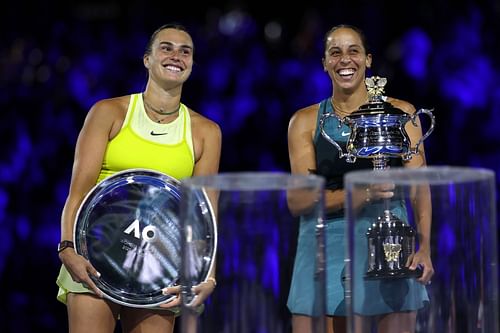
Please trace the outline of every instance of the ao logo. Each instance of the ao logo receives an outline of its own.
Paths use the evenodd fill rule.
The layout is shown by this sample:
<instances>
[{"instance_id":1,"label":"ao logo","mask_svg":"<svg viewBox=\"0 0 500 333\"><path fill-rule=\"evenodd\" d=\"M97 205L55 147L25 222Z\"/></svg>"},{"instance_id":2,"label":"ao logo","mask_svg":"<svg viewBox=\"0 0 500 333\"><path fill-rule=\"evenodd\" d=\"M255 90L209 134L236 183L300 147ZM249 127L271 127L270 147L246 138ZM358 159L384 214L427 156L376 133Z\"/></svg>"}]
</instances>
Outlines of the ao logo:
<instances>
[{"instance_id":1,"label":"ao logo","mask_svg":"<svg viewBox=\"0 0 500 333\"><path fill-rule=\"evenodd\" d=\"M154 226L150 225L146 226L141 233L139 221L140 220L136 219L124 230L124 233L128 234L132 234L133 232L133 236L138 239L142 239L141 238L147 242L151 242L155 240L157 236L156 235L156 229Z\"/></svg>"}]
</instances>

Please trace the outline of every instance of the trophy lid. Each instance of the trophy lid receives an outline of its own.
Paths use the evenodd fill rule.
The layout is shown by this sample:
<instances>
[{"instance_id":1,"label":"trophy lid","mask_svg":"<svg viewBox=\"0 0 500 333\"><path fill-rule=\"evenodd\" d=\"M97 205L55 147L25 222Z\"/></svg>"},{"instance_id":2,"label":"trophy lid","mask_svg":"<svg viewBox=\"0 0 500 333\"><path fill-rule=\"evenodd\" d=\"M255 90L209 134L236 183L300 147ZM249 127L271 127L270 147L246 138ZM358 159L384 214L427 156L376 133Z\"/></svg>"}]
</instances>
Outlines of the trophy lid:
<instances>
[{"instance_id":1,"label":"trophy lid","mask_svg":"<svg viewBox=\"0 0 500 333\"><path fill-rule=\"evenodd\" d=\"M349 117L350 118L369 115L385 114L394 115L406 115L406 113L400 109L395 107L390 103L385 101L385 97L383 95L384 91L384 87L387 82L386 78L375 76L373 76L365 79L365 83L367 87L369 99L368 103L364 104L356 111L352 113Z\"/></svg>"}]
</instances>

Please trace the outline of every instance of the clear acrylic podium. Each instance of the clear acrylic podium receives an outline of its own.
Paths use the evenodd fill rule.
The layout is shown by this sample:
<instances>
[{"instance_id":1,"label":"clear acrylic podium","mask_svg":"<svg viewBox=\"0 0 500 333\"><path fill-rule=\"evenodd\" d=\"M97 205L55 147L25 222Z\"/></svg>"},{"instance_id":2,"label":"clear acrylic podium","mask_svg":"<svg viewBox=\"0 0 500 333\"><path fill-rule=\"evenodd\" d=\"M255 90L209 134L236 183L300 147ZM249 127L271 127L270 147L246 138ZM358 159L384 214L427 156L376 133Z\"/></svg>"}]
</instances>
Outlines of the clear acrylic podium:
<instances>
[{"instance_id":1,"label":"clear acrylic podium","mask_svg":"<svg viewBox=\"0 0 500 333\"><path fill-rule=\"evenodd\" d=\"M196 233L191 232L198 224L194 197L201 191L205 192L215 213L217 224L216 232L217 244L215 263L217 286L204 305L204 309L195 317L185 304L180 319L180 332L224 332L233 333L260 332L278 333L291 331L291 314L287 305L296 251L299 226L299 215L307 215L311 224L311 255L308 261L314 269L306 284L311 292L308 297L314 310L311 320L311 332L324 332L322 317L324 313L323 234L321 226L323 214L323 179L316 176L305 176L268 172L242 172L203 177L193 177L182 182L182 194L180 218L184 226L183 259L181 274L181 284L188 287L191 283L190 270L204 260L210 259L194 255L189 245L195 242L202 244L204 240L196 240Z\"/></svg>"},{"instance_id":2,"label":"clear acrylic podium","mask_svg":"<svg viewBox=\"0 0 500 333\"><path fill-rule=\"evenodd\" d=\"M495 176L492 171L483 169L441 166L416 169L398 168L376 171L354 171L345 176L346 199L348 226L346 232L348 248L346 254L347 272L346 295L348 314L348 327L350 332L484 332L499 333L498 232L495 196ZM434 270L430 283L419 283L414 275L416 271L408 271L406 264L421 247L426 233L430 238L430 256ZM382 186L394 186L392 199L378 199L373 194ZM426 219L432 222L425 231Z\"/></svg>"}]
</instances>

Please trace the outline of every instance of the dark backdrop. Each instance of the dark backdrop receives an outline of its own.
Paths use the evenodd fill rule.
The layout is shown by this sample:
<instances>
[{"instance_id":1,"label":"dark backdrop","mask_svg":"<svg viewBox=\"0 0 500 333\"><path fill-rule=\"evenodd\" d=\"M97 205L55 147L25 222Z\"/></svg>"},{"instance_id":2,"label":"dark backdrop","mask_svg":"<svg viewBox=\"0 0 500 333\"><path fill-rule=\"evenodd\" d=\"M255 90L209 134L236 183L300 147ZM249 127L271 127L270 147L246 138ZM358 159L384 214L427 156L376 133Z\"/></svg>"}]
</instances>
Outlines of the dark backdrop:
<instances>
[{"instance_id":1,"label":"dark backdrop","mask_svg":"<svg viewBox=\"0 0 500 333\"><path fill-rule=\"evenodd\" d=\"M323 34L332 26L342 23L358 25L366 32L374 59L373 74L387 77L386 94L411 101L416 107L434 108L437 123L434 133L425 141L428 164L479 167L498 171L500 167L500 62L498 40L500 5L499 1L401 1L393 3L374 1L328 1L299 5L286 2L260 3L252 1L218 2L209 5L185 1L181 3L146 1L80 1L66 3L13 1L3 5L0 15L0 118L1 151L0 162L0 332L64 332L66 328L65 307L55 300L56 289L55 280L60 264L55 249L59 236L60 213L68 190L75 140L88 109L98 99L138 92L144 89L147 74L141 62L144 48L151 32L164 23L175 21L185 24L191 30L195 44L195 64L192 76L184 88L184 103L220 124L224 137L220 171L289 171L286 137L288 122L294 111L329 96L331 88L329 79L322 69Z\"/></svg>"}]
</instances>

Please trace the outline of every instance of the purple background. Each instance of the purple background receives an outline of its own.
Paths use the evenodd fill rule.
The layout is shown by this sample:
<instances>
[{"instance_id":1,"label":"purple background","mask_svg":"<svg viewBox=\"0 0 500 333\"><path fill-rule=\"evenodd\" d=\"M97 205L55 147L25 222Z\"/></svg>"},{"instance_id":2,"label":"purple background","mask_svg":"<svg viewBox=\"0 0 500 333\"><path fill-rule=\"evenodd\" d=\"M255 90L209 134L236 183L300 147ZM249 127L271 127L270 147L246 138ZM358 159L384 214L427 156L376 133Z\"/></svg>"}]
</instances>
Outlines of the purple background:
<instances>
[{"instance_id":1,"label":"purple background","mask_svg":"<svg viewBox=\"0 0 500 333\"><path fill-rule=\"evenodd\" d=\"M274 3L275 10L251 1L221 2L217 5L144 1L78 1L69 3L12 1L3 5L0 14L0 133L1 137L0 174L0 332L66 332L66 315L64 306L56 301L55 279L60 265L55 248L59 238L60 213L68 191L75 140L88 109L99 99L143 91L146 81L146 71L142 64L142 56L149 34L163 23L177 21L187 26L192 33L195 45L195 63L192 76L184 86L183 103L219 123L223 132L223 147L220 171L289 171L286 135L289 118L297 109L320 101L331 94L330 80L322 68L323 35L331 26L348 22L360 27L366 32L374 58L372 74L387 77L386 94L411 101L417 108L435 108L436 126L434 132L425 142L428 164L480 167L498 171L500 167L500 62L498 39L500 10L499 1L427 1L400 1L393 4L375 1L323 2L318 5L297 5L290 2Z\"/></svg>"}]
</instances>

